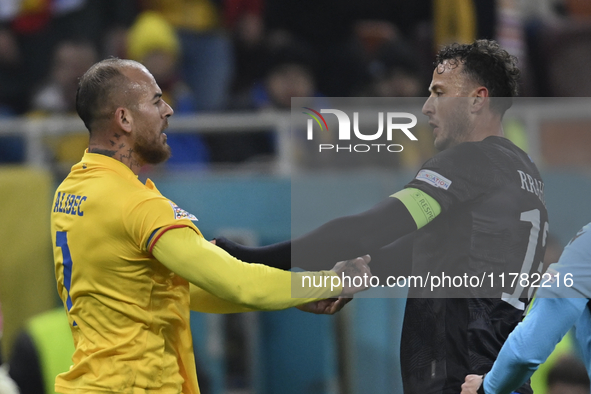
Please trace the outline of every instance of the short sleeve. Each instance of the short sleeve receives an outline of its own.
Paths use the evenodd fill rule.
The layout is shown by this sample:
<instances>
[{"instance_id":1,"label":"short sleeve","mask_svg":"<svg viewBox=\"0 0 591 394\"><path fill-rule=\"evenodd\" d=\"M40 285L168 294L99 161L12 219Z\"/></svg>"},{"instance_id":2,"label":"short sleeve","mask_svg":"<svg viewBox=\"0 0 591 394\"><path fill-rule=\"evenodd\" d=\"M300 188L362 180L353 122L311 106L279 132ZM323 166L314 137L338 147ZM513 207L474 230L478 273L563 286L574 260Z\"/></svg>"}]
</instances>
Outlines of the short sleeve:
<instances>
[{"instance_id":1,"label":"short sleeve","mask_svg":"<svg viewBox=\"0 0 591 394\"><path fill-rule=\"evenodd\" d=\"M443 211L447 211L455 204L469 202L489 192L494 186L495 181L494 168L487 156L476 143L469 142L460 144L454 147L439 153L424 164L412 181L404 187L418 189L430 195L441 205Z\"/></svg>"},{"instance_id":2,"label":"short sleeve","mask_svg":"<svg viewBox=\"0 0 591 394\"><path fill-rule=\"evenodd\" d=\"M191 220L198 220L191 214L179 207L171 201L164 197L146 191L134 196L134 199L129 203L123 218L127 232L137 246L144 251L149 251L151 246L163 232L170 228L185 227L189 227L201 235L201 234Z\"/></svg>"}]
</instances>

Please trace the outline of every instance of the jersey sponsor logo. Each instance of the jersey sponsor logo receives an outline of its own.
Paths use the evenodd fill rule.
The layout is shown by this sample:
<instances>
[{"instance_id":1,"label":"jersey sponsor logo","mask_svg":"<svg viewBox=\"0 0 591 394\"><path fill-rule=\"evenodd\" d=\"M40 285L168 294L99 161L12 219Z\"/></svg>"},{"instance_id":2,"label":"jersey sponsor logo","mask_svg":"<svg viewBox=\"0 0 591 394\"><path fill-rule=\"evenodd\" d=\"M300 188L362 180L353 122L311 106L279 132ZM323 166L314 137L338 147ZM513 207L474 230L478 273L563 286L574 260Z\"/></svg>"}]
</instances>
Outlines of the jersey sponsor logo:
<instances>
[{"instance_id":1,"label":"jersey sponsor logo","mask_svg":"<svg viewBox=\"0 0 591 394\"><path fill-rule=\"evenodd\" d=\"M72 215L83 216L84 214L82 207L83 202L87 200L87 196L80 196L66 193L62 192L58 192L56 198L54 207L53 212L63 213Z\"/></svg>"},{"instance_id":2,"label":"jersey sponsor logo","mask_svg":"<svg viewBox=\"0 0 591 394\"><path fill-rule=\"evenodd\" d=\"M432 185L432 186L446 190L448 190L452 183L452 181L444 177L436 172L429 170L424 169L420 170L416 177L417 180L420 180Z\"/></svg>"},{"instance_id":3,"label":"jersey sponsor logo","mask_svg":"<svg viewBox=\"0 0 591 394\"><path fill-rule=\"evenodd\" d=\"M171 201L169 201L170 204L175 214L175 219L179 220L180 219L187 219L193 221L198 221L198 219L192 214L186 211Z\"/></svg>"}]
</instances>

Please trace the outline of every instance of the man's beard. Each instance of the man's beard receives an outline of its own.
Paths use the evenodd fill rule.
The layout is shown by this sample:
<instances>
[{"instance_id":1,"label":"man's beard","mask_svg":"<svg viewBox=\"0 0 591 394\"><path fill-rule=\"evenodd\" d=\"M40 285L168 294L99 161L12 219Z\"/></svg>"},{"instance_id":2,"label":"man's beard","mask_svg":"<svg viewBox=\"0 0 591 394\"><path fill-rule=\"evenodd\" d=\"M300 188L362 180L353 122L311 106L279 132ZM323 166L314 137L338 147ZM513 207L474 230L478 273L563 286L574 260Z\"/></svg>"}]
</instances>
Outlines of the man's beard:
<instances>
[{"instance_id":1,"label":"man's beard","mask_svg":"<svg viewBox=\"0 0 591 394\"><path fill-rule=\"evenodd\" d=\"M158 164L167 161L171 155L171 150L170 146L160 141L160 135L154 140L148 140L144 135L139 135L134 143L133 150L137 155L139 160L144 164Z\"/></svg>"},{"instance_id":2,"label":"man's beard","mask_svg":"<svg viewBox=\"0 0 591 394\"><path fill-rule=\"evenodd\" d=\"M444 139L440 141L436 141L435 148L440 151L450 148L462 142L469 129L470 121L467 111L463 106L459 106L448 118L445 126L447 130L447 134Z\"/></svg>"}]
</instances>

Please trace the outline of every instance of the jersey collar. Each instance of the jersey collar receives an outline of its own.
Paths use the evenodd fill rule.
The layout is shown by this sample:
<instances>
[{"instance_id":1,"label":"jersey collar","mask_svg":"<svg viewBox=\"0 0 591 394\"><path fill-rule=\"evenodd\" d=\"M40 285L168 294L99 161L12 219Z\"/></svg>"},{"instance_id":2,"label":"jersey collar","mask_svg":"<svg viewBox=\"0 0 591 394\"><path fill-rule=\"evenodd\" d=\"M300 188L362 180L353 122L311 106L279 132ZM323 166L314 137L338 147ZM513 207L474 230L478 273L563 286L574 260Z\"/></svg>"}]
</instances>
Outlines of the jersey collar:
<instances>
[{"instance_id":1,"label":"jersey collar","mask_svg":"<svg viewBox=\"0 0 591 394\"><path fill-rule=\"evenodd\" d=\"M113 171L126 178L137 179L138 177L130 168L121 162L111 157L106 156L101 154L93 153L88 152L88 148L85 152L81 162L76 165L83 169L95 167L99 167L106 168Z\"/></svg>"}]
</instances>

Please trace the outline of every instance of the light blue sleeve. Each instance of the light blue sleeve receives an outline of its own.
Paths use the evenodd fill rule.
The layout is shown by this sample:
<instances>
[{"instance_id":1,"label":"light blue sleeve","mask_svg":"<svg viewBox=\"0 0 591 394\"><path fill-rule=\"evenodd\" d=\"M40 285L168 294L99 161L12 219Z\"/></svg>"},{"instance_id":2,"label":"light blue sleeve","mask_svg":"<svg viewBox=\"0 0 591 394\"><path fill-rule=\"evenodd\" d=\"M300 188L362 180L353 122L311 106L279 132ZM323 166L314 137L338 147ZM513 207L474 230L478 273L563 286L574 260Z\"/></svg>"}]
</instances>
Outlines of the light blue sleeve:
<instances>
[{"instance_id":1,"label":"light blue sleeve","mask_svg":"<svg viewBox=\"0 0 591 394\"><path fill-rule=\"evenodd\" d=\"M550 289L540 288L535 297L576 297L591 298L591 224L586 224L575 236L566 247L557 263L550 265L548 272L552 274L559 273L557 286L552 286ZM576 290L576 293L570 292L571 289ZM570 277L572 282L566 279ZM565 286L567 284L572 286Z\"/></svg>"},{"instance_id":2,"label":"light blue sleeve","mask_svg":"<svg viewBox=\"0 0 591 394\"><path fill-rule=\"evenodd\" d=\"M550 355L557 344L582 315L591 296L591 226L587 225L577 234L565 249L558 263L551 265L549 271L552 275L559 274L548 287L539 289L531 309L526 317L509 336L502 348L491 370L485 377L484 390L486 394L500 394L511 393L524 383ZM566 274L570 274L572 282L564 280Z\"/></svg>"},{"instance_id":3,"label":"light blue sleeve","mask_svg":"<svg viewBox=\"0 0 591 394\"><path fill-rule=\"evenodd\" d=\"M535 300L530 311L524 321L520 323L510 335L501 350L490 372L486 375L484 383L484 390L486 394L509 394L522 385L537 369L539 365L545 361L552 352L557 344L575 323L583 312L588 300L583 298L540 298Z\"/></svg>"}]
</instances>

